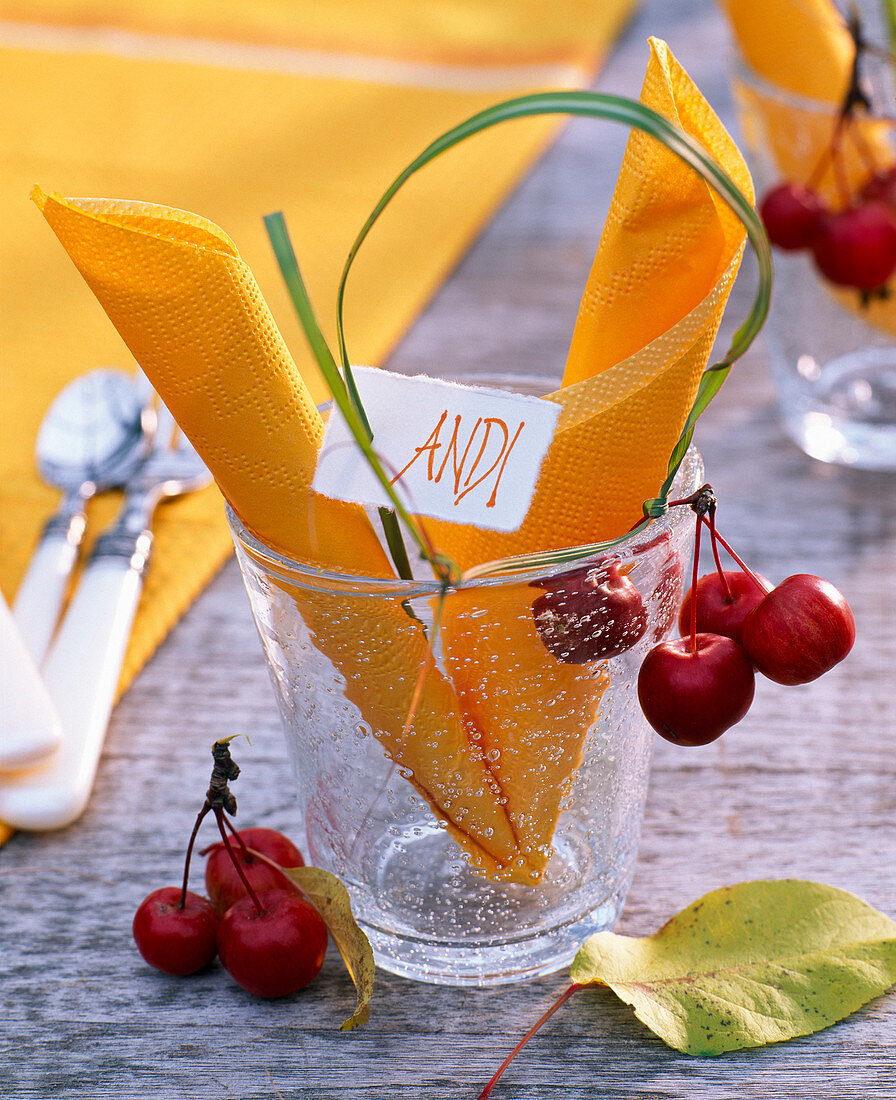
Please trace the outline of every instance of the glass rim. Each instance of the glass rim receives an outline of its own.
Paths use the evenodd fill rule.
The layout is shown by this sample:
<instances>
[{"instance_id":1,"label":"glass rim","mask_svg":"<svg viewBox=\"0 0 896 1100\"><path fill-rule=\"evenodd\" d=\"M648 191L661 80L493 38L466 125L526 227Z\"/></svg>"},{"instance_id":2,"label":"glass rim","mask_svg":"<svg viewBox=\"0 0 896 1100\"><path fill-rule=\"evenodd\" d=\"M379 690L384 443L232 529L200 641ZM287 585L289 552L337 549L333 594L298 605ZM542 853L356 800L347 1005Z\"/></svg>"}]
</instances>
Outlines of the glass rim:
<instances>
[{"instance_id":1,"label":"glass rim","mask_svg":"<svg viewBox=\"0 0 896 1100\"><path fill-rule=\"evenodd\" d=\"M435 578L429 579L367 576L328 569L295 559L267 544L250 530L226 502L226 516L234 543L267 571L283 579L301 585L304 581L332 593L379 595L404 599L437 596L442 590L442 584ZM462 579L460 584L448 587L450 591L529 584L534 579L552 577L581 567L592 561L602 563L631 558L651 548L666 531L671 532L681 521L676 512L686 521L691 511L681 508L650 519L646 526L603 548L587 548L578 556L548 565L530 566L518 570ZM688 451L676 481L676 489L688 472L695 484L703 470L700 453L692 446Z\"/></svg>"},{"instance_id":2,"label":"glass rim","mask_svg":"<svg viewBox=\"0 0 896 1100\"><path fill-rule=\"evenodd\" d=\"M754 90L770 99L789 107L822 116L835 117L839 114L841 107L839 103L826 101L799 94L775 84L760 74L742 58L738 58L735 64L733 79ZM889 114L874 114L872 121L893 122L896 116ZM863 119L873 116L858 116Z\"/></svg>"}]
</instances>

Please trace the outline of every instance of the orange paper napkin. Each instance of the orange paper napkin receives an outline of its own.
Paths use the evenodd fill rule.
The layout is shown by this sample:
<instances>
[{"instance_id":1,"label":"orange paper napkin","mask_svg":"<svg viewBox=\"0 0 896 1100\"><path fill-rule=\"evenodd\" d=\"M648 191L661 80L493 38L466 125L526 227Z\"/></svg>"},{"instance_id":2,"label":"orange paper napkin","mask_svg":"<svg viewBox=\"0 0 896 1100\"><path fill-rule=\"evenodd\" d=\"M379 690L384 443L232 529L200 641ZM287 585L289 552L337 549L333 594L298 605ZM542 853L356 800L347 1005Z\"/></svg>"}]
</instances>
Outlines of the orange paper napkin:
<instances>
[{"instance_id":1,"label":"orange paper napkin","mask_svg":"<svg viewBox=\"0 0 896 1100\"><path fill-rule=\"evenodd\" d=\"M439 523L428 525L438 547L467 566L494 558L608 539L624 533L640 518L642 501L657 494L705 368L746 238L742 224L719 196L664 146L634 130L628 144L606 224L581 305L564 378L564 388L549 397L564 406L526 521L511 534ZM531 607L540 590L522 587L498 594L479 609L475 592L448 595L441 624L446 666L464 711L482 731L483 745L507 799L508 815L530 866L540 872L550 856L552 835L608 680L607 670L567 664L554 658L538 637ZM749 175L738 151L700 93L664 43L654 39L640 100L673 120L705 146L746 194L752 194Z\"/></svg>"},{"instance_id":2,"label":"orange paper napkin","mask_svg":"<svg viewBox=\"0 0 896 1100\"><path fill-rule=\"evenodd\" d=\"M522 527L510 534L428 521L427 526L440 548L465 567L497 558L614 538L630 529L641 517L641 502L659 493L671 451L680 434L705 368L740 258L746 233L737 217L710 186L668 149L639 131L632 132L604 230L580 308L561 390L547 396L563 406L555 437L541 472L532 504ZM674 121L705 146L746 194L752 196L750 177L739 151L705 100L663 42L654 40L640 100Z\"/></svg>"},{"instance_id":3,"label":"orange paper napkin","mask_svg":"<svg viewBox=\"0 0 896 1100\"><path fill-rule=\"evenodd\" d=\"M361 510L308 492L320 438L320 418L246 264L223 231L193 215L131 202L65 199L35 191L44 215L122 336L204 458L242 519L258 536L288 553L345 571L377 575L389 571L378 542ZM330 599L289 589L317 645L343 674L349 698L478 866L496 877L532 882L542 874L559 808L607 682L604 671L565 666L540 645L525 601L488 601L494 646L482 647L480 629L468 634L463 622L467 593L447 597L443 626L447 676L429 659L422 625L408 618L397 601L375 612L350 600ZM595 539L595 507L606 525L636 518L642 497L655 494L698 384L742 246L743 232L725 206L659 145L632 136L608 225L587 290L570 358L573 383L554 399L569 400L568 427L551 448L560 490L554 498L536 497L534 522L549 547ZM642 98L698 135L744 188L750 184L738 154L704 101L663 43L654 41ZM664 333L639 308L686 266ZM617 493L575 495L581 462L598 469L620 476ZM590 328L598 323L613 331L623 361L601 363L588 349ZM481 664L484 656L508 649L507 674L520 675L527 704L517 709L504 676ZM542 711L557 697L565 700L561 737ZM444 526L440 532L467 552L470 529ZM420 699L412 711L411 698L421 667ZM673 225L678 253L665 244ZM379 659L375 670L368 659L372 645Z\"/></svg>"},{"instance_id":4,"label":"orange paper napkin","mask_svg":"<svg viewBox=\"0 0 896 1100\"><path fill-rule=\"evenodd\" d=\"M363 508L311 493L310 486L323 436L322 418L279 332L249 268L220 228L183 212L131 202L65 199L35 190L34 200L126 343L212 471L221 490L245 524L266 543L302 561L365 576L388 576L393 573ZM516 846L497 788L482 760L473 760L452 687L434 665L427 666L428 648L420 622L410 619L398 602L381 601L375 609L355 599L321 601L314 593L290 587L289 591L317 645L345 678L345 691L399 764L408 769L440 818L446 820L481 866L492 870L514 859ZM427 667L410 737L405 729L421 667Z\"/></svg>"}]
</instances>

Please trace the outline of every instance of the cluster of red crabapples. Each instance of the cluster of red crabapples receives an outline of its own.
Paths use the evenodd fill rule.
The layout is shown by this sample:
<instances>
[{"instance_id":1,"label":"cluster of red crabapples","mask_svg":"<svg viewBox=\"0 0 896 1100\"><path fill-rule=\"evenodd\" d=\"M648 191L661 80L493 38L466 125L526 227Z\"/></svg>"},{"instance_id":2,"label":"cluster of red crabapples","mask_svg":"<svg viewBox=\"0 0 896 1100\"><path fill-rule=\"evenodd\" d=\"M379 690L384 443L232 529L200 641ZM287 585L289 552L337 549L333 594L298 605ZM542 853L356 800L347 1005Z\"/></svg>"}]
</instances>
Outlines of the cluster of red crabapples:
<instances>
[{"instance_id":1,"label":"cluster of red crabapples","mask_svg":"<svg viewBox=\"0 0 896 1100\"><path fill-rule=\"evenodd\" d=\"M827 580L806 574L793 575L775 586L746 566L715 528L715 500L710 486L670 505L689 505L697 515L692 584L683 601L677 618L681 637L656 644L645 656L637 675L640 707L651 726L666 739L680 745L704 745L714 740L745 716L753 700L756 670L782 685L798 685L815 680L845 658L855 641L855 622L844 596ZM598 562L534 584L546 591L532 603L538 637L553 655L568 663L579 664L615 657L632 648L645 634L649 622L641 592L615 562ZM698 577L700 537L703 527L709 529L716 571ZM723 570L718 546L733 558L738 570Z\"/></svg>"},{"instance_id":2,"label":"cluster of red crabapples","mask_svg":"<svg viewBox=\"0 0 896 1100\"><path fill-rule=\"evenodd\" d=\"M236 803L227 783L239 774L226 739L214 743L212 780L188 844L182 886L157 889L146 897L136 911L132 928L134 940L146 963L165 973L182 977L207 967L217 955L236 982L250 993L263 998L280 998L305 987L317 976L323 964L328 942L327 927L317 910L300 893L282 869L305 865L301 853L286 836L272 829L258 828L236 831L227 815L235 812ZM210 811L216 818L222 840L201 852L208 856L205 872L206 898L187 890L191 854L200 823Z\"/></svg>"},{"instance_id":3,"label":"cluster of red crabapples","mask_svg":"<svg viewBox=\"0 0 896 1100\"><path fill-rule=\"evenodd\" d=\"M859 289L865 296L886 295L886 286L896 270L896 166L873 173L863 187L838 210L828 208L819 193L812 187L792 182L781 182L765 194L758 208L771 243L786 251L809 250L820 273L832 284Z\"/></svg>"},{"instance_id":4,"label":"cluster of red crabapples","mask_svg":"<svg viewBox=\"0 0 896 1100\"><path fill-rule=\"evenodd\" d=\"M870 96L863 84L860 71L865 55L878 52L865 38L857 12L847 19L855 50L850 79L834 124L831 141L805 183L782 181L763 196L758 209L771 243L786 251L809 250L820 273L833 284L858 289L866 302L872 297L887 297L887 284L896 271L896 166L880 167L867 146L857 122L858 116L869 117L872 107ZM857 190L850 189L843 159L844 144L850 138L865 167L865 183ZM829 206L816 187L828 169L832 172L838 193L835 207Z\"/></svg>"}]
</instances>

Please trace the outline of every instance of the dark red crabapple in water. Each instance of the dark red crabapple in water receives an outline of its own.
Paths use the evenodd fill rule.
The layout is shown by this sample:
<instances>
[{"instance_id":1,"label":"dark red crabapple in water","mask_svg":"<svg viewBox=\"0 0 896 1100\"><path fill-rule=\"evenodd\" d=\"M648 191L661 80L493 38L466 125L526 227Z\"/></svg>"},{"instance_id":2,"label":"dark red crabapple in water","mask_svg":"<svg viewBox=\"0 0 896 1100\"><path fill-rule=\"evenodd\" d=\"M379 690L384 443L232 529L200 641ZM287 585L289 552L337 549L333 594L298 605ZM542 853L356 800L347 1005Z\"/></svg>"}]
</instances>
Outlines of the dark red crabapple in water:
<instances>
[{"instance_id":1,"label":"dark red crabapple in water","mask_svg":"<svg viewBox=\"0 0 896 1100\"><path fill-rule=\"evenodd\" d=\"M797 183L785 182L776 186L766 193L759 206L759 212L770 240L775 246L788 251L799 250L809 247L818 222L826 209L819 195L813 190Z\"/></svg>"},{"instance_id":2,"label":"dark red crabapple in water","mask_svg":"<svg viewBox=\"0 0 896 1100\"><path fill-rule=\"evenodd\" d=\"M861 199L865 202L878 202L882 203L891 209L896 209L896 167L891 167L877 172L869 179L860 192Z\"/></svg>"},{"instance_id":3,"label":"dark red crabapple in water","mask_svg":"<svg viewBox=\"0 0 896 1100\"><path fill-rule=\"evenodd\" d=\"M532 610L539 639L554 656L567 663L580 664L616 656L631 648L643 635L647 626L647 613L639 590L616 564L593 564L533 583L548 590L534 601Z\"/></svg>"},{"instance_id":4,"label":"dark red crabapple in water","mask_svg":"<svg viewBox=\"0 0 896 1100\"><path fill-rule=\"evenodd\" d=\"M855 638L855 621L847 601L833 584L814 575L798 574L786 579L765 596L747 618L743 627L743 645L759 671L772 680L785 685L803 684L815 680L845 658L852 648Z\"/></svg>"},{"instance_id":5,"label":"dark red crabapple in water","mask_svg":"<svg viewBox=\"0 0 896 1100\"><path fill-rule=\"evenodd\" d=\"M747 574L739 570L724 572L725 584L717 571L705 575L698 580L696 587L689 590L682 603L678 620L679 630L683 637L691 632L691 605L696 591L696 631L717 634L731 638L740 644L743 623L747 616L773 586L762 575L754 574L760 582L766 586L765 591Z\"/></svg>"},{"instance_id":6,"label":"dark red crabapple in water","mask_svg":"<svg viewBox=\"0 0 896 1100\"><path fill-rule=\"evenodd\" d=\"M132 926L133 937L141 955L150 966L167 974L181 976L192 974L211 963L216 954L217 912L208 900L187 890L184 907L180 907L182 892L181 887L166 887L155 890L148 895L137 909Z\"/></svg>"},{"instance_id":7,"label":"dark red crabapple in water","mask_svg":"<svg viewBox=\"0 0 896 1100\"><path fill-rule=\"evenodd\" d=\"M205 885L209 897L219 912L223 913L238 900L247 895L247 890L223 842L219 842L205 851L209 853L205 871ZM283 867L296 867L305 865L302 854L288 838L278 831L262 827L240 830L238 834L247 848L254 849ZM277 870L251 854L245 852L236 837L231 837L231 848L255 891L272 889L293 890L291 882Z\"/></svg>"},{"instance_id":8,"label":"dark red crabapple in water","mask_svg":"<svg viewBox=\"0 0 896 1100\"><path fill-rule=\"evenodd\" d=\"M812 240L812 250L815 263L821 273L832 283L867 291L877 290L885 285L896 269L896 215L882 203L874 202L846 209L838 213L825 215L820 219Z\"/></svg>"},{"instance_id":9,"label":"dark red crabapple in water","mask_svg":"<svg viewBox=\"0 0 896 1100\"><path fill-rule=\"evenodd\" d=\"M676 618L676 613L681 601L684 569L680 558L677 554L668 557L662 567L660 580L647 602L653 607L654 625L652 633L652 640L658 642L666 636Z\"/></svg>"},{"instance_id":10,"label":"dark red crabapple in water","mask_svg":"<svg viewBox=\"0 0 896 1100\"><path fill-rule=\"evenodd\" d=\"M693 640L689 637L663 642L651 649L641 665L638 680L639 703L649 723L665 739L684 746L704 745L714 740L746 715L754 696L755 680L752 663L743 648L732 639L702 632Z\"/></svg>"},{"instance_id":11,"label":"dark red crabapple in water","mask_svg":"<svg viewBox=\"0 0 896 1100\"><path fill-rule=\"evenodd\" d=\"M276 998L288 995L309 984L321 970L327 947L327 929L316 909L294 892L268 890L258 894L261 913L253 899L247 896L234 904L222 918L218 927L217 946L221 961L237 983L253 995L265 998Z\"/></svg>"},{"instance_id":12,"label":"dark red crabapple in water","mask_svg":"<svg viewBox=\"0 0 896 1100\"><path fill-rule=\"evenodd\" d=\"M683 563L680 555L673 546L670 532L666 530L657 534L648 541L633 548L636 554L644 556L651 552L651 557L656 558L661 549L665 549L666 556L658 570L659 580L646 600L651 639L654 643L663 640L674 622L681 599L683 584Z\"/></svg>"}]
</instances>

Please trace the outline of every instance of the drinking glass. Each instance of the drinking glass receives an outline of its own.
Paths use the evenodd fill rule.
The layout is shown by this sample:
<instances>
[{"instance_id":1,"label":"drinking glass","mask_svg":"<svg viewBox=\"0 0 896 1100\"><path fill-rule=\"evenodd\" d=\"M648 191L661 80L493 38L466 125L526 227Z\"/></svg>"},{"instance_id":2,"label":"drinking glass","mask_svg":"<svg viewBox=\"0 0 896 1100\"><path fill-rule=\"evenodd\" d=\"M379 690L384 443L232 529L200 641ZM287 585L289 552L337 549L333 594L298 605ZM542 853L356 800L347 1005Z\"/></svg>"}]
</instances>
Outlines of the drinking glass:
<instances>
[{"instance_id":1,"label":"drinking glass","mask_svg":"<svg viewBox=\"0 0 896 1100\"><path fill-rule=\"evenodd\" d=\"M809 455L821 461L870 470L896 470L896 339L879 321L892 316L892 303L862 305L858 291L834 287L820 276L809 252L774 251L775 288L764 333L777 388L779 415L785 432ZM767 189L790 177L786 162L802 163L808 150L824 147L837 122L835 106L790 96L741 67L732 85L739 109L745 149L760 200ZM857 189L864 181L857 177L848 182ZM797 175L795 182L808 182Z\"/></svg>"},{"instance_id":2,"label":"drinking glass","mask_svg":"<svg viewBox=\"0 0 896 1100\"><path fill-rule=\"evenodd\" d=\"M654 736L637 706L636 673L647 650L668 634L677 614L695 522L691 509L679 506L596 559L470 581L443 596L438 583L342 575L286 558L259 542L231 512L229 519L238 557L275 688L295 774L309 861L338 875L349 891L355 916L371 941L378 966L408 978L450 985L491 985L547 973L566 965L588 935L612 927L621 909L636 858ZM604 575L613 567L639 590L646 613L642 637L623 653L577 666L559 659L540 639L532 607L548 592L557 593L587 566ZM675 494L688 494L701 483L700 457L691 450L680 469ZM505 859L507 825L515 854Z\"/></svg>"}]
</instances>

